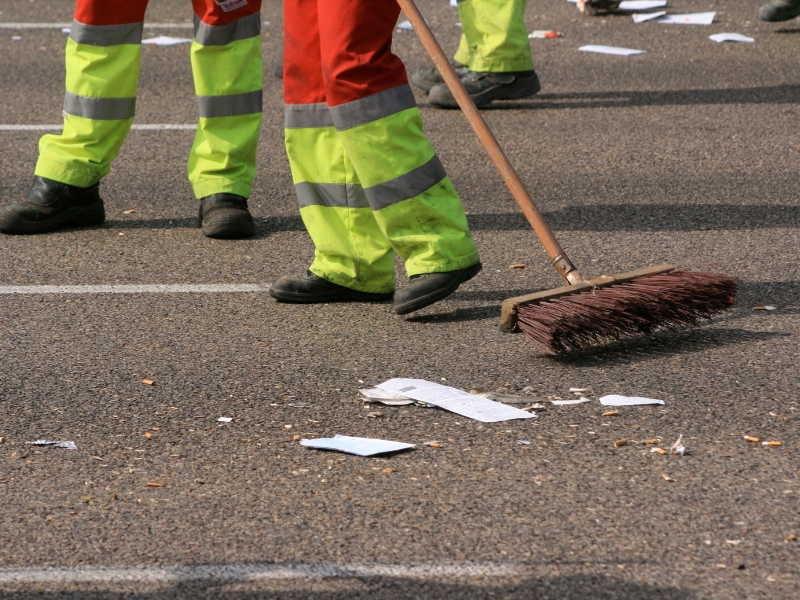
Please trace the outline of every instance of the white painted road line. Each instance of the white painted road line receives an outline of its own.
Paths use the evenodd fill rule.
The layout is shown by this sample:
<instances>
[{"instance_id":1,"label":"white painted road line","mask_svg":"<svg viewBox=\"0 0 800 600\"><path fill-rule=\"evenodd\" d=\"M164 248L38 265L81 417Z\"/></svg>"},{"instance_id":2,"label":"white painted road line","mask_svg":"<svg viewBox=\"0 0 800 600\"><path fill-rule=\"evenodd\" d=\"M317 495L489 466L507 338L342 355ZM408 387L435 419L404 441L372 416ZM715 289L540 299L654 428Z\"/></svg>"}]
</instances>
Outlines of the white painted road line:
<instances>
[{"instance_id":1,"label":"white painted road line","mask_svg":"<svg viewBox=\"0 0 800 600\"><path fill-rule=\"evenodd\" d=\"M254 292L268 292L270 284L155 284L153 285L66 285L62 286L48 285L16 286L0 286L0 295L29 294L129 294L152 293L231 293Z\"/></svg>"},{"instance_id":2,"label":"white painted road line","mask_svg":"<svg viewBox=\"0 0 800 600\"><path fill-rule=\"evenodd\" d=\"M11 22L1 22L0 29L56 29L71 28L72 22L62 23L33 23ZM165 29L193 29L193 23L182 22L184 23L144 23L144 28Z\"/></svg>"},{"instance_id":3,"label":"white painted road line","mask_svg":"<svg viewBox=\"0 0 800 600\"><path fill-rule=\"evenodd\" d=\"M0 131L59 131L63 130L63 123L57 124L0 124ZM196 124L133 124L130 130L196 130Z\"/></svg>"},{"instance_id":4,"label":"white painted road line","mask_svg":"<svg viewBox=\"0 0 800 600\"><path fill-rule=\"evenodd\" d=\"M60 568L56 567L9 569L0 569L0 584L127 584L136 583L173 585L179 583L212 581L216 583L234 582L238 583L277 580L374 578L386 577L419 580L438 580L467 577L474 578L492 578L522 576L531 572L523 565L504 563L443 563L413 564L319 564L282 564L205 565L178 567L88 567Z\"/></svg>"}]
</instances>

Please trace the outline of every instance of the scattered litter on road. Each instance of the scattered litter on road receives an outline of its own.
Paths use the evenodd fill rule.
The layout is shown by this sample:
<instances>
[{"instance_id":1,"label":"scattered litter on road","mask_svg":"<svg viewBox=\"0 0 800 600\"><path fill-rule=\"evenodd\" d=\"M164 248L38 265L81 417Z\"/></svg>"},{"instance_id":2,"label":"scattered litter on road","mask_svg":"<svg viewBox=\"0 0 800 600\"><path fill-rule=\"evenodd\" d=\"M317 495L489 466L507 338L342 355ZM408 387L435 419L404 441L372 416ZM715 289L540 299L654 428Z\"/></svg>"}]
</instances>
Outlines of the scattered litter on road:
<instances>
[{"instance_id":1,"label":"scattered litter on road","mask_svg":"<svg viewBox=\"0 0 800 600\"><path fill-rule=\"evenodd\" d=\"M65 27L67 28L62 28L61 31L63 33L70 34L71 32L71 28L69 27Z\"/></svg>"},{"instance_id":2,"label":"scattered litter on road","mask_svg":"<svg viewBox=\"0 0 800 600\"><path fill-rule=\"evenodd\" d=\"M28 457L29 453L26 451L14 451L10 456L11 459L24 459Z\"/></svg>"},{"instance_id":3,"label":"scattered litter on road","mask_svg":"<svg viewBox=\"0 0 800 600\"><path fill-rule=\"evenodd\" d=\"M366 414L366 417L371 418L381 418L384 416L383 413L377 412L371 412Z\"/></svg>"},{"instance_id":4,"label":"scattered litter on road","mask_svg":"<svg viewBox=\"0 0 800 600\"><path fill-rule=\"evenodd\" d=\"M633 23L640 23L648 21L662 17L667 14L666 11L658 11L653 13L636 13L632 15Z\"/></svg>"},{"instance_id":5,"label":"scattered litter on road","mask_svg":"<svg viewBox=\"0 0 800 600\"><path fill-rule=\"evenodd\" d=\"M652 445L658 443L659 439L657 438L649 438L651 439L646 439L641 441L641 444L646 445Z\"/></svg>"},{"instance_id":6,"label":"scattered litter on road","mask_svg":"<svg viewBox=\"0 0 800 600\"><path fill-rule=\"evenodd\" d=\"M457 0L450 0L449 5L452 7L457 8Z\"/></svg>"},{"instance_id":7,"label":"scattered litter on road","mask_svg":"<svg viewBox=\"0 0 800 600\"><path fill-rule=\"evenodd\" d=\"M0 437L0 444L1 444L5 443L6 439L4 437Z\"/></svg>"},{"instance_id":8,"label":"scattered litter on road","mask_svg":"<svg viewBox=\"0 0 800 600\"><path fill-rule=\"evenodd\" d=\"M582 394L587 392L591 390L588 388L569 388L569 392L576 394Z\"/></svg>"},{"instance_id":9,"label":"scattered litter on road","mask_svg":"<svg viewBox=\"0 0 800 600\"><path fill-rule=\"evenodd\" d=\"M797 536L794 534L790 534L785 537L786 541L795 541L797 540Z\"/></svg>"},{"instance_id":10,"label":"scattered litter on road","mask_svg":"<svg viewBox=\"0 0 800 600\"><path fill-rule=\"evenodd\" d=\"M294 440L292 441L300 441L301 437L299 434L294 434L292 439Z\"/></svg>"},{"instance_id":11,"label":"scattered litter on road","mask_svg":"<svg viewBox=\"0 0 800 600\"><path fill-rule=\"evenodd\" d=\"M382 473L386 473L388 474L396 472L396 469L388 467L381 470Z\"/></svg>"},{"instance_id":12,"label":"scattered litter on road","mask_svg":"<svg viewBox=\"0 0 800 600\"><path fill-rule=\"evenodd\" d=\"M641 50L625 48L600 45L586 45L578 48L579 51L613 55L626 56L641 54L647 53L645 51Z\"/></svg>"},{"instance_id":13,"label":"scattered litter on road","mask_svg":"<svg viewBox=\"0 0 800 600\"><path fill-rule=\"evenodd\" d=\"M744 436L744 439L747 441L754 443L757 443L761 440L757 437L751 436Z\"/></svg>"},{"instance_id":14,"label":"scattered litter on road","mask_svg":"<svg viewBox=\"0 0 800 600\"><path fill-rule=\"evenodd\" d=\"M425 446L436 447L434 448L442 447L442 442L437 440L432 441L424 442L423 445Z\"/></svg>"},{"instance_id":15,"label":"scattered litter on road","mask_svg":"<svg viewBox=\"0 0 800 600\"><path fill-rule=\"evenodd\" d=\"M376 439L337 435L333 438L321 438L306 440L300 440L300 444L308 447L321 449L334 450L361 456L368 456L404 450L415 447L415 445L406 443Z\"/></svg>"},{"instance_id":16,"label":"scattered litter on road","mask_svg":"<svg viewBox=\"0 0 800 600\"><path fill-rule=\"evenodd\" d=\"M164 487L164 485L160 483L156 482L147 482L146 485L148 487L154 487L159 488Z\"/></svg>"},{"instance_id":17,"label":"scattered litter on road","mask_svg":"<svg viewBox=\"0 0 800 600\"><path fill-rule=\"evenodd\" d=\"M527 266L523 263L514 263L510 265L509 268L516 269L523 269Z\"/></svg>"},{"instance_id":18,"label":"scattered litter on road","mask_svg":"<svg viewBox=\"0 0 800 600\"><path fill-rule=\"evenodd\" d=\"M769 311L776 310L775 306L766 305L764 306L757 306L753 308L753 310L758 311Z\"/></svg>"},{"instance_id":19,"label":"scattered litter on road","mask_svg":"<svg viewBox=\"0 0 800 600\"><path fill-rule=\"evenodd\" d=\"M419 379L394 378L376 386L392 393L401 394L422 402L483 422L495 422L516 419L523 419L536 418L535 414L528 413L517 408L483 398L455 388Z\"/></svg>"},{"instance_id":20,"label":"scattered litter on road","mask_svg":"<svg viewBox=\"0 0 800 600\"><path fill-rule=\"evenodd\" d=\"M662 8L667 6L667 0L624 0L618 5L618 10L626 11L649 10L655 8Z\"/></svg>"},{"instance_id":21,"label":"scattered litter on road","mask_svg":"<svg viewBox=\"0 0 800 600\"><path fill-rule=\"evenodd\" d=\"M705 25L711 25L716 14L716 12L710 12L694 13L674 15L667 15L655 21L655 22L665 24L682 24Z\"/></svg>"},{"instance_id":22,"label":"scattered litter on road","mask_svg":"<svg viewBox=\"0 0 800 600\"><path fill-rule=\"evenodd\" d=\"M660 455L668 454L667 453L665 449L658 447L654 447L656 448L652 448L650 452L652 453L656 453Z\"/></svg>"},{"instance_id":23,"label":"scattered litter on road","mask_svg":"<svg viewBox=\"0 0 800 600\"><path fill-rule=\"evenodd\" d=\"M630 397L618 395L608 395L599 398L600 404L607 406L625 406L648 405L658 404L659 405L664 405L665 401L642 397Z\"/></svg>"},{"instance_id":24,"label":"scattered litter on road","mask_svg":"<svg viewBox=\"0 0 800 600\"><path fill-rule=\"evenodd\" d=\"M234 419L230 417L220 417L216 420L219 422L223 422L227 423L232 421Z\"/></svg>"},{"instance_id":25,"label":"scattered litter on road","mask_svg":"<svg viewBox=\"0 0 800 600\"><path fill-rule=\"evenodd\" d=\"M557 31L553 30L535 30L528 35L528 39L552 39L556 38L563 37L563 34Z\"/></svg>"},{"instance_id":26,"label":"scattered litter on road","mask_svg":"<svg viewBox=\"0 0 800 600\"><path fill-rule=\"evenodd\" d=\"M61 441L39 440L25 443L37 446L49 446L69 449L70 450L78 450L77 445L72 441Z\"/></svg>"},{"instance_id":27,"label":"scattered litter on road","mask_svg":"<svg viewBox=\"0 0 800 600\"><path fill-rule=\"evenodd\" d=\"M567 405L581 404L582 403L588 402L591 400L588 398L583 397L573 400L550 400L551 404L558 406Z\"/></svg>"},{"instance_id":28,"label":"scattered litter on road","mask_svg":"<svg viewBox=\"0 0 800 600\"><path fill-rule=\"evenodd\" d=\"M162 46L177 45L175 44L189 43L193 40L185 38L179 38L168 36L159 36L157 37L145 39L140 42L143 44L152 44Z\"/></svg>"},{"instance_id":29,"label":"scattered litter on road","mask_svg":"<svg viewBox=\"0 0 800 600\"><path fill-rule=\"evenodd\" d=\"M675 480L668 475L666 474L661 474L662 477L665 481L670 482L675 482Z\"/></svg>"},{"instance_id":30,"label":"scattered litter on road","mask_svg":"<svg viewBox=\"0 0 800 600\"><path fill-rule=\"evenodd\" d=\"M386 405L393 406L399 406L413 404L414 400L402 395L391 393L379 388L370 388L368 389L360 389L359 392L362 396L363 401L372 403L379 402Z\"/></svg>"},{"instance_id":31,"label":"scattered litter on road","mask_svg":"<svg viewBox=\"0 0 800 600\"><path fill-rule=\"evenodd\" d=\"M685 447L681 444L682 438L682 433L675 442L671 445L670 450L673 454L684 456L685 452Z\"/></svg>"},{"instance_id":32,"label":"scattered litter on road","mask_svg":"<svg viewBox=\"0 0 800 600\"><path fill-rule=\"evenodd\" d=\"M620 414L618 410L610 410L612 411L607 411L603 413L602 414L603 417L617 416Z\"/></svg>"},{"instance_id":33,"label":"scattered litter on road","mask_svg":"<svg viewBox=\"0 0 800 600\"><path fill-rule=\"evenodd\" d=\"M627 439L623 438L622 438L615 441L614 444L615 447L619 447L626 446L628 443Z\"/></svg>"},{"instance_id":34,"label":"scattered litter on road","mask_svg":"<svg viewBox=\"0 0 800 600\"><path fill-rule=\"evenodd\" d=\"M755 40L752 38L736 33L721 33L709 36L709 39L718 43L727 42L736 42L753 43Z\"/></svg>"},{"instance_id":35,"label":"scattered litter on road","mask_svg":"<svg viewBox=\"0 0 800 600\"><path fill-rule=\"evenodd\" d=\"M481 388L471 389L468 393L490 400L501 402L507 404L527 404L537 399L531 395L513 394L506 392L501 392L487 391Z\"/></svg>"},{"instance_id":36,"label":"scattered litter on road","mask_svg":"<svg viewBox=\"0 0 800 600\"><path fill-rule=\"evenodd\" d=\"M123 214L129 215L134 213L136 211L132 209L131 210L127 210L123 211Z\"/></svg>"},{"instance_id":37,"label":"scattered litter on road","mask_svg":"<svg viewBox=\"0 0 800 600\"><path fill-rule=\"evenodd\" d=\"M311 404L303 402L289 402L291 403L287 403L287 406L298 408L306 408L311 407Z\"/></svg>"},{"instance_id":38,"label":"scattered litter on road","mask_svg":"<svg viewBox=\"0 0 800 600\"><path fill-rule=\"evenodd\" d=\"M737 539L735 540L726 540L725 542L730 545L739 545L742 541L741 539Z\"/></svg>"},{"instance_id":39,"label":"scattered litter on road","mask_svg":"<svg viewBox=\"0 0 800 600\"><path fill-rule=\"evenodd\" d=\"M406 20L401 22L396 25L396 30L407 31L413 31L413 27L410 22L411 21ZM424 18L426 23L428 23L427 19L423 17Z\"/></svg>"},{"instance_id":40,"label":"scattered litter on road","mask_svg":"<svg viewBox=\"0 0 800 600\"><path fill-rule=\"evenodd\" d=\"M142 384L150 386L152 386L154 385L154 381L149 379L143 379L142 382Z\"/></svg>"},{"instance_id":41,"label":"scattered litter on road","mask_svg":"<svg viewBox=\"0 0 800 600\"><path fill-rule=\"evenodd\" d=\"M154 436L150 433L145 433L144 436L147 439L152 439L153 437Z\"/></svg>"},{"instance_id":42,"label":"scattered litter on road","mask_svg":"<svg viewBox=\"0 0 800 600\"><path fill-rule=\"evenodd\" d=\"M761 443L763 444L761 445L767 446L778 447L782 445L782 441L766 441Z\"/></svg>"},{"instance_id":43,"label":"scattered litter on road","mask_svg":"<svg viewBox=\"0 0 800 600\"><path fill-rule=\"evenodd\" d=\"M12 36L11 40L12 39L14 41L20 41L22 39L21 36Z\"/></svg>"}]
</instances>

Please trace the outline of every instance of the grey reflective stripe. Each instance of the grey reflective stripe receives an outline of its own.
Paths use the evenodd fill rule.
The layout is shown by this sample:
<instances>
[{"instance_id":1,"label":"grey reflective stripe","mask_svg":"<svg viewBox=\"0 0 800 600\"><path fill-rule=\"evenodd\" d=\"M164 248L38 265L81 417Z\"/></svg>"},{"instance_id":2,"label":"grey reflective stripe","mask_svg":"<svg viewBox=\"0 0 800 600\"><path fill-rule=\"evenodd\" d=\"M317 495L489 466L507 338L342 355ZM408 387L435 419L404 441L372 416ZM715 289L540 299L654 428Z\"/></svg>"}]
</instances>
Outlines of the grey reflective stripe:
<instances>
[{"instance_id":1,"label":"grey reflective stripe","mask_svg":"<svg viewBox=\"0 0 800 600\"><path fill-rule=\"evenodd\" d=\"M194 37L196 42L204 46L224 46L238 40L248 39L256 37L260 34L261 24L260 12L237 19L228 25L220 26L214 26L206 24L196 15L194 17Z\"/></svg>"},{"instance_id":2,"label":"grey reflective stripe","mask_svg":"<svg viewBox=\"0 0 800 600\"><path fill-rule=\"evenodd\" d=\"M438 157L434 155L427 163L395 179L366 188L365 192L373 210L379 210L401 201L415 197L426 191L444 179L447 174Z\"/></svg>"},{"instance_id":3,"label":"grey reflective stripe","mask_svg":"<svg viewBox=\"0 0 800 600\"><path fill-rule=\"evenodd\" d=\"M377 120L416 106L413 93L408 85L404 84L367 97L330 108L331 113L337 130L344 130Z\"/></svg>"},{"instance_id":4,"label":"grey reflective stripe","mask_svg":"<svg viewBox=\"0 0 800 600\"><path fill-rule=\"evenodd\" d=\"M369 203L361 185L355 184L342 184L320 183L302 182L294 185L300 208L311 206L341 207L350 208L370 208Z\"/></svg>"},{"instance_id":5,"label":"grey reflective stripe","mask_svg":"<svg viewBox=\"0 0 800 600\"><path fill-rule=\"evenodd\" d=\"M285 129L331 127L334 125L333 118L326 103L301 104L285 104Z\"/></svg>"},{"instance_id":6,"label":"grey reflective stripe","mask_svg":"<svg viewBox=\"0 0 800 600\"><path fill-rule=\"evenodd\" d=\"M121 120L133 118L135 113L135 106L136 98L96 98L77 95L66 91L63 111L67 114L95 120Z\"/></svg>"},{"instance_id":7,"label":"grey reflective stripe","mask_svg":"<svg viewBox=\"0 0 800 600\"><path fill-rule=\"evenodd\" d=\"M70 30L69 38L80 44L99 46L111 46L127 44L137 45L141 43L143 22L117 25L89 25L73 20Z\"/></svg>"},{"instance_id":8,"label":"grey reflective stripe","mask_svg":"<svg viewBox=\"0 0 800 600\"><path fill-rule=\"evenodd\" d=\"M219 96L198 96L199 110L201 118L211 118L218 117L237 116L258 113L262 112L262 90L238 94L227 95Z\"/></svg>"}]
</instances>

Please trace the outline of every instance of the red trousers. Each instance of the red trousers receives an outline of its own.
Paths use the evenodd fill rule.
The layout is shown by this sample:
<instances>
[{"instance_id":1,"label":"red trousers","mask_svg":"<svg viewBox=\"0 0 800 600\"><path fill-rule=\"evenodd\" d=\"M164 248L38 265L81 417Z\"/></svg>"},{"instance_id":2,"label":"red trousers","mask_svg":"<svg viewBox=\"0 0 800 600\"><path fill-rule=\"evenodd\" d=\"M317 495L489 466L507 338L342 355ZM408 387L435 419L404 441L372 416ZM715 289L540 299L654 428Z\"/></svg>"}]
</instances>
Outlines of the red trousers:
<instances>
[{"instance_id":1,"label":"red trousers","mask_svg":"<svg viewBox=\"0 0 800 600\"><path fill-rule=\"evenodd\" d=\"M149 0L77 0L75 18L78 22L90 25L117 25L143 22L145 13ZM260 11L261 0L192 0L194 11L201 21L209 25L218 26L226 25L243 16L249 15Z\"/></svg>"},{"instance_id":2,"label":"red trousers","mask_svg":"<svg viewBox=\"0 0 800 600\"><path fill-rule=\"evenodd\" d=\"M284 0L284 95L286 104L304 104L326 102L330 106L336 106L374 94L407 83L405 68L400 59L391 52L392 36L400 10L395 0Z\"/></svg>"}]
</instances>

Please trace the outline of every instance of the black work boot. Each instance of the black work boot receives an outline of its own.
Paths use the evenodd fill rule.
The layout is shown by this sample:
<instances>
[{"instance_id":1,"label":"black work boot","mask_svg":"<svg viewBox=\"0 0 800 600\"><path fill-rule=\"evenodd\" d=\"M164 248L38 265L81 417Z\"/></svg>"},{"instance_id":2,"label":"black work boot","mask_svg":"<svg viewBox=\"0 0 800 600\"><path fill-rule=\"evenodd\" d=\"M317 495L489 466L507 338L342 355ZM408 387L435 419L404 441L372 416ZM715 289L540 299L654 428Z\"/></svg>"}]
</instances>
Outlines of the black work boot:
<instances>
[{"instance_id":1,"label":"black work boot","mask_svg":"<svg viewBox=\"0 0 800 600\"><path fill-rule=\"evenodd\" d=\"M222 239L240 239L252 237L255 232L254 222L247 205L247 200L240 196L229 193L219 193L202 198L200 204L199 219L203 234L208 237Z\"/></svg>"},{"instance_id":2,"label":"black work boot","mask_svg":"<svg viewBox=\"0 0 800 600\"><path fill-rule=\"evenodd\" d=\"M10 205L0 209L0 231L10 234L33 234L49 232L68 227L88 226L101 224L105 219L104 205L99 193L99 183L86 188L66 184L42 177L35 176L27 201Z\"/></svg>"},{"instance_id":3,"label":"black work boot","mask_svg":"<svg viewBox=\"0 0 800 600\"><path fill-rule=\"evenodd\" d=\"M445 83L438 70L435 67L427 66L420 67L412 74L410 79L413 84L424 91L429 92L434 86ZM468 67L452 59L451 63L458 77L460 78L466 75L469 71Z\"/></svg>"},{"instance_id":4,"label":"black work boot","mask_svg":"<svg viewBox=\"0 0 800 600\"><path fill-rule=\"evenodd\" d=\"M394 306L396 314L403 315L419 310L444 298L456 291L460 284L469 280L479 273L482 268L481 262L469 267L455 271L417 275L410 278L409 284L395 294Z\"/></svg>"},{"instance_id":5,"label":"black work boot","mask_svg":"<svg viewBox=\"0 0 800 600\"><path fill-rule=\"evenodd\" d=\"M293 303L321 303L344 302L374 302L391 300L395 293L372 293L359 291L330 282L314 274L308 270L304 275L289 275L281 277L271 285L269 292L271 296L280 302Z\"/></svg>"},{"instance_id":6,"label":"black work boot","mask_svg":"<svg viewBox=\"0 0 800 600\"><path fill-rule=\"evenodd\" d=\"M763 21L774 22L786 21L794 18L800 15L800 0L772 0L761 6L759 12L759 19Z\"/></svg>"},{"instance_id":7,"label":"black work boot","mask_svg":"<svg viewBox=\"0 0 800 600\"><path fill-rule=\"evenodd\" d=\"M532 96L541 89L538 77L534 70L504 73L470 72L460 79L476 106L480 107L485 106L495 100L509 100L526 98ZM432 105L444 108L458 108L458 103L445 84L440 84L431 89L429 99Z\"/></svg>"}]
</instances>

